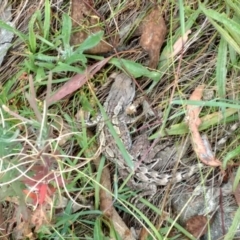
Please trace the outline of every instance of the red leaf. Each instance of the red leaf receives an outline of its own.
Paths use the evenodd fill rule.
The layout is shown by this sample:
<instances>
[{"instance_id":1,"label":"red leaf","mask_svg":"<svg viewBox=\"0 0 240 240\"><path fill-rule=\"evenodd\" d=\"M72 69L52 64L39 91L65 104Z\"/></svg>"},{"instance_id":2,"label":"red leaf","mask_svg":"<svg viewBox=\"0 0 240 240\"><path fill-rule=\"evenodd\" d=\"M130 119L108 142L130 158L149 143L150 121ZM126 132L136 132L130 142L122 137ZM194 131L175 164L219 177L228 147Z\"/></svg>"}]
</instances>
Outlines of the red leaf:
<instances>
[{"instance_id":1,"label":"red leaf","mask_svg":"<svg viewBox=\"0 0 240 240\"><path fill-rule=\"evenodd\" d=\"M34 204L43 204L46 200L47 196L51 196L55 193L56 189L52 186L44 183L39 183L37 186L37 191L35 192L30 192L29 190L25 189L22 191L32 199Z\"/></svg>"},{"instance_id":2,"label":"red leaf","mask_svg":"<svg viewBox=\"0 0 240 240\"><path fill-rule=\"evenodd\" d=\"M48 185L46 184L41 184L39 188L39 198L38 202L39 204L43 204L47 195L47 191Z\"/></svg>"},{"instance_id":3,"label":"red leaf","mask_svg":"<svg viewBox=\"0 0 240 240\"><path fill-rule=\"evenodd\" d=\"M38 199L38 197L36 193L32 192L31 193L28 189L24 189L23 191L27 196L28 194L28 198L29 196L33 201L34 204L36 204Z\"/></svg>"}]
</instances>

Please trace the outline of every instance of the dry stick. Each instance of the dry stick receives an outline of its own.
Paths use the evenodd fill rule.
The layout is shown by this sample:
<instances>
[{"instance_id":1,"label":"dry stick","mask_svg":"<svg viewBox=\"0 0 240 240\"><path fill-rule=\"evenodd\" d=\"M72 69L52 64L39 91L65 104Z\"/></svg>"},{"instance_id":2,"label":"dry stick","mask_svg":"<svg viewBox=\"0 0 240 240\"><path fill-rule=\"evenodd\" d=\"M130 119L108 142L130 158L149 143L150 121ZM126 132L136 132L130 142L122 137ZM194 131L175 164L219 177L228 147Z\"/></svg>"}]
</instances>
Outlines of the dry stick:
<instances>
[{"instance_id":1,"label":"dry stick","mask_svg":"<svg viewBox=\"0 0 240 240\"><path fill-rule=\"evenodd\" d=\"M31 124L33 123L33 121L28 119L21 116L15 112L11 111L6 105L2 105L2 109L9 114L14 117L20 120L20 121L25 122Z\"/></svg>"}]
</instances>

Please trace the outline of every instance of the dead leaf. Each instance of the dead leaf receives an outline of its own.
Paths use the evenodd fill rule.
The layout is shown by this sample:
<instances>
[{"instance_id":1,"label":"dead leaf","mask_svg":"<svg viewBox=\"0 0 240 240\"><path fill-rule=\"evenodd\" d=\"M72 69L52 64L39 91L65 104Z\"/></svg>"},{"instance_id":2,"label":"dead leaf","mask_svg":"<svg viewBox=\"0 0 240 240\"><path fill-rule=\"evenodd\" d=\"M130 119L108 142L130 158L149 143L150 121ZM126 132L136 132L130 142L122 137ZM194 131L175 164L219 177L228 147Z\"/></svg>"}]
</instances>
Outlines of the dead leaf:
<instances>
[{"instance_id":1,"label":"dead leaf","mask_svg":"<svg viewBox=\"0 0 240 240\"><path fill-rule=\"evenodd\" d=\"M223 164L217 159L216 159L212 152L210 145L208 142L207 137L203 136L202 138L198 130L199 127L201 123L201 119L199 118L199 114L201 110L201 107L197 106L189 105L187 107L186 120L189 127L189 129L191 133L191 138L193 147L199 159L205 164L209 166L218 167L216 166L220 166ZM204 86L205 85L199 85L194 91L191 95L189 99L190 100L201 100L203 94Z\"/></svg>"},{"instance_id":2,"label":"dead leaf","mask_svg":"<svg viewBox=\"0 0 240 240\"><path fill-rule=\"evenodd\" d=\"M110 57L109 57L102 60L87 68L84 73L80 74L77 74L74 76L69 80L56 92L48 99L47 105L49 106L55 102L60 100L72 93L78 89L82 86L87 82L87 80L91 79L94 75L96 73L112 58Z\"/></svg>"},{"instance_id":3,"label":"dead leaf","mask_svg":"<svg viewBox=\"0 0 240 240\"><path fill-rule=\"evenodd\" d=\"M160 51L166 35L166 27L165 22L161 14L161 10L157 6L155 9L151 10L149 14L144 18L140 28L141 33L140 44L144 50L148 52L150 58L149 63L149 67L152 68L156 68L158 64Z\"/></svg>"},{"instance_id":4,"label":"dead leaf","mask_svg":"<svg viewBox=\"0 0 240 240\"><path fill-rule=\"evenodd\" d=\"M149 232L148 231L144 226L141 230L139 237L140 240L146 240L149 235Z\"/></svg>"},{"instance_id":5,"label":"dead leaf","mask_svg":"<svg viewBox=\"0 0 240 240\"><path fill-rule=\"evenodd\" d=\"M17 226L13 229L13 233L12 233L14 237L14 239L25 239L27 236L27 239L34 239L33 236L33 235L30 224L28 221L23 221L19 223L17 223Z\"/></svg>"},{"instance_id":6,"label":"dead leaf","mask_svg":"<svg viewBox=\"0 0 240 240\"><path fill-rule=\"evenodd\" d=\"M88 36L92 34L104 30L101 26L100 20L101 20L97 12L94 8L94 1L90 0L72 0L72 12L71 16L72 20L72 25L75 29L79 28L79 30L78 31L74 31L71 38L71 44L74 45L78 45L82 43ZM85 52L92 54L96 54L105 53L113 50L113 46L107 42L113 42L111 43L115 46L119 39L119 37L114 35L112 39L103 40L96 46L91 49L90 49Z\"/></svg>"},{"instance_id":7,"label":"dead leaf","mask_svg":"<svg viewBox=\"0 0 240 240\"><path fill-rule=\"evenodd\" d=\"M48 212L49 212L47 204L43 204L45 205L39 205L35 211L33 211L31 218L31 223L35 228L35 232L39 232L38 231L42 225L48 224L50 223L50 219L47 213Z\"/></svg>"},{"instance_id":8,"label":"dead leaf","mask_svg":"<svg viewBox=\"0 0 240 240\"><path fill-rule=\"evenodd\" d=\"M194 237L199 238L204 235L207 231L207 224L208 220L207 217L206 217L202 215L197 215L192 217L187 221L186 226L187 231L189 231Z\"/></svg>"},{"instance_id":9,"label":"dead leaf","mask_svg":"<svg viewBox=\"0 0 240 240\"><path fill-rule=\"evenodd\" d=\"M112 220L113 226L114 224L114 229L117 231L120 236L120 239L129 240L135 240L136 238L135 239L132 233L123 221L121 217L119 215L115 209L113 209Z\"/></svg>"},{"instance_id":10,"label":"dead leaf","mask_svg":"<svg viewBox=\"0 0 240 240\"><path fill-rule=\"evenodd\" d=\"M183 48L185 43L187 42L188 38L188 36L191 32L191 30L188 30L184 35L177 40L173 46L173 52L169 54L167 54L167 57L173 57L175 56L182 51Z\"/></svg>"}]
</instances>

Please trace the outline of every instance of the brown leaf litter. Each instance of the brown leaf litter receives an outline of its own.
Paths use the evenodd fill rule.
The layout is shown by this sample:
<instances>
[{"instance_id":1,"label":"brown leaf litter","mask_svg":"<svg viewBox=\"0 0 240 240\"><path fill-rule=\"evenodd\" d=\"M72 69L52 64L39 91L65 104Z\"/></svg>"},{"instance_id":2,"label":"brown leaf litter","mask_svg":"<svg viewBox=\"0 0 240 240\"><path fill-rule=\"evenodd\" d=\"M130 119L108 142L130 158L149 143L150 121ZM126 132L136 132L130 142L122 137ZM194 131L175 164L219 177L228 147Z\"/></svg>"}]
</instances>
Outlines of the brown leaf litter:
<instances>
[{"instance_id":1,"label":"brown leaf litter","mask_svg":"<svg viewBox=\"0 0 240 240\"><path fill-rule=\"evenodd\" d=\"M214 167L220 166L223 164L217 159L216 159L212 152L210 145L208 142L207 137L204 136L202 137L199 132L198 129L201 123L201 118L200 120L199 116L201 109L201 107L192 105L188 105L187 107L186 118L187 124L188 124L191 135L192 144L195 152L200 160L206 165ZM202 97L205 85L199 85L194 91L191 95L189 99L190 100L200 101Z\"/></svg>"},{"instance_id":2,"label":"brown leaf litter","mask_svg":"<svg viewBox=\"0 0 240 240\"><path fill-rule=\"evenodd\" d=\"M208 220L206 216L201 215L197 215L192 217L187 221L186 226L187 231L189 231L194 237L199 238L204 235L207 231L207 226Z\"/></svg>"}]
</instances>

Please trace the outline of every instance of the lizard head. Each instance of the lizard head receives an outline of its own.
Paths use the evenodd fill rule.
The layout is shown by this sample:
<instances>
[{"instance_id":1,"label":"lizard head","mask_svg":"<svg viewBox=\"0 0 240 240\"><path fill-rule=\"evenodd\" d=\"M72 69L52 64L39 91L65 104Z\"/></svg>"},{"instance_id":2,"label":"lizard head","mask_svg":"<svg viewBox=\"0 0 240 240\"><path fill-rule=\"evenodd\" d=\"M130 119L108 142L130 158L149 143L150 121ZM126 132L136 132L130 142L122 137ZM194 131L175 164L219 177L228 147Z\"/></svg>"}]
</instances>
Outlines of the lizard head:
<instances>
[{"instance_id":1,"label":"lizard head","mask_svg":"<svg viewBox=\"0 0 240 240\"><path fill-rule=\"evenodd\" d=\"M119 73L121 74L116 75L113 83L109 92L109 94L106 100L107 105L109 110L111 109L113 110L115 115L117 115L122 111L129 105L131 104L134 98L135 94L135 84L129 76L124 73Z\"/></svg>"}]
</instances>

